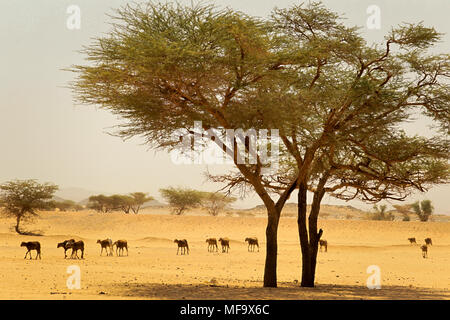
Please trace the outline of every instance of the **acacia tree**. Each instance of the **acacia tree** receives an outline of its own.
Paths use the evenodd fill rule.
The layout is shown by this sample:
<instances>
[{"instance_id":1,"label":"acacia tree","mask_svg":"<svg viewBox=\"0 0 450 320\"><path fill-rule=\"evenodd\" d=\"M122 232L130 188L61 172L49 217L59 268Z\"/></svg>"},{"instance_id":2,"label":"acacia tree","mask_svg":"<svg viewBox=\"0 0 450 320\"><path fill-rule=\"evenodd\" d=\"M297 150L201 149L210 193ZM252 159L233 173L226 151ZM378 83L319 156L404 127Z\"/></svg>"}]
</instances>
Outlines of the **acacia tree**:
<instances>
[{"instance_id":1,"label":"acacia tree","mask_svg":"<svg viewBox=\"0 0 450 320\"><path fill-rule=\"evenodd\" d=\"M317 249L322 230L317 231L317 222L322 198L326 192L341 199L349 200L357 198L371 202L377 202L383 199L403 200L413 189L424 191L433 184L449 182L449 144L448 139L437 136L432 138L410 137L400 130L401 125L420 112L432 117L441 128L441 133L448 133L450 118L450 87L447 81L450 75L449 55L432 55L426 50L440 40L440 35L432 28L427 28L420 24L406 24L393 29L386 37L383 47L369 47L354 28L348 28L339 22L339 16L317 3L311 3L306 6L300 5L286 10L280 9L275 10L272 17L278 29L296 40L294 48L303 59L292 60L289 70L293 70L294 78L290 86L276 87L275 96L273 88L259 93L260 103L283 105L282 101L289 101L290 118L298 116L297 121L302 125L295 127L285 124L279 134L295 163L292 176L298 176L298 219L299 235L302 252L302 286L314 286ZM307 189L314 193L308 223L306 211Z\"/></svg>"},{"instance_id":2,"label":"acacia tree","mask_svg":"<svg viewBox=\"0 0 450 320\"><path fill-rule=\"evenodd\" d=\"M109 198L110 197L100 194L102 195L94 195L89 197L88 202L89 200L87 207L91 209L93 209L99 212L106 213L112 210L114 208L111 206L111 202Z\"/></svg>"},{"instance_id":3,"label":"acacia tree","mask_svg":"<svg viewBox=\"0 0 450 320\"><path fill-rule=\"evenodd\" d=\"M424 200L420 202L418 201L410 205L413 210L418 216L420 221L424 222L428 221L429 217L433 214L434 208L432 205L430 200Z\"/></svg>"},{"instance_id":4,"label":"acacia tree","mask_svg":"<svg viewBox=\"0 0 450 320\"><path fill-rule=\"evenodd\" d=\"M389 213L389 215L386 215L386 211L387 207L386 205L379 205L381 206L374 205L373 207L374 211L371 216L372 221L373 220L376 220L393 221L395 217L394 216L392 213Z\"/></svg>"},{"instance_id":5,"label":"acacia tree","mask_svg":"<svg viewBox=\"0 0 450 320\"><path fill-rule=\"evenodd\" d=\"M71 210L74 211L79 211L83 209L83 206L71 200L64 200L60 201L53 201L49 204L52 208L56 208L63 212Z\"/></svg>"},{"instance_id":6,"label":"acacia tree","mask_svg":"<svg viewBox=\"0 0 450 320\"><path fill-rule=\"evenodd\" d=\"M226 208L231 204L236 201L236 198L219 192L204 192L203 195L202 206L203 206L207 209L209 214L213 216L217 216L220 212Z\"/></svg>"},{"instance_id":7,"label":"acacia tree","mask_svg":"<svg viewBox=\"0 0 450 320\"><path fill-rule=\"evenodd\" d=\"M186 210L197 207L201 205L204 197L204 193L193 189L185 188L175 188L172 187L163 189L165 188L160 189L160 192L163 197L169 204L172 207L175 214L179 215L183 214Z\"/></svg>"},{"instance_id":8,"label":"acacia tree","mask_svg":"<svg viewBox=\"0 0 450 320\"><path fill-rule=\"evenodd\" d=\"M16 219L15 231L20 234L27 235L33 235L33 233L21 230L20 225L21 221L38 216L36 212L38 210L44 210L50 207L52 197L58 189L58 186L48 183L41 184L34 180L15 180L4 183L0 186L0 204L3 208L2 213Z\"/></svg>"},{"instance_id":9,"label":"acacia tree","mask_svg":"<svg viewBox=\"0 0 450 320\"><path fill-rule=\"evenodd\" d=\"M150 196L149 197L146 193L140 192L133 192L135 193L131 193L130 195L132 198L131 210L136 214L138 214L141 207L146 202L154 200L154 198Z\"/></svg>"},{"instance_id":10,"label":"acacia tree","mask_svg":"<svg viewBox=\"0 0 450 320\"><path fill-rule=\"evenodd\" d=\"M71 69L79 75L73 85L76 98L82 103L98 105L125 119L116 134L124 138L142 136L151 147L169 150L179 148L179 138L173 134L181 129L190 134L194 121L202 121L202 129L218 128L231 129L265 128L278 128L261 120L253 121L253 115L244 112L247 104L246 97L256 90L260 83L267 80L282 67L280 51L284 43L277 34L271 33L271 26L266 22L228 9L218 10L211 6L184 7L178 4L148 4L127 6L117 10L114 23L108 35L98 39L83 51L91 64L75 66ZM231 147L222 148L232 159L239 172L253 188L265 204L268 214L264 286L276 287L277 231L281 209L296 185L295 179L276 200L271 199L270 190L263 185L261 175L263 164L258 160L256 164L240 163L235 152L237 143L236 139L231 142Z\"/></svg>"}]
</instances>

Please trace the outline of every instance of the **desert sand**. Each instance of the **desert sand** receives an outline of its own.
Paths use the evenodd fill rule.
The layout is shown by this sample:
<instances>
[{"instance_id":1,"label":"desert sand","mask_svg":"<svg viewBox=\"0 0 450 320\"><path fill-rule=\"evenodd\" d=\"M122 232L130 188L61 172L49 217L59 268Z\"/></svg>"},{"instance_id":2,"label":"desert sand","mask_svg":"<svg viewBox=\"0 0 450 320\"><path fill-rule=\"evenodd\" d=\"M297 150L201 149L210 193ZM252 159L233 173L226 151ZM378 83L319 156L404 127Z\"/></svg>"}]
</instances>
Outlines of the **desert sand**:
<instances>
[{"instance_id":1,"label":"desert sand","mask_svg":"<svg viewBox=\"0 0 450 320\"><path fill-rule=\"evenodd\" d=\"M301 275L301 256L298 240L296 218L282 217L279 225L278 288L262 288L265 253L265 231L266 219L262 217L238 217L224 216L214 217L195 215L176 216L157 213L162 209L154 208L152 214L97 213L90 211L68 213L60 212L42 212L38 220L23 225L26 230L40 230L44 236L21 236L12 231L13 219L0 218L0 299L450 299L450 222L319 220L319 227L324 230L323 238L329 242L328 252L319 252L315 288L300 288L299 283ZM100 245L95 241L109 237L114 240L127 239L129 244L129 256L100 256ZM86 243L85 260L64 259L64 252L56 243L70 238L81 239ZM205 240L210 237L227 237L231 240L229 253L208 253ZM20 246L21 241L40 241L42 248L42 260L23 260L26 249ZM381 271L381 289L370 290L365 286L369 275L366 271L369 265L378 265ZM66 284L68 276L67 266L79 265L81 273L81 289L69 289ZM189 240L190 255L178 255L174 238ZM244 239L251 236L259 237L260 252L248 252ZM428 236L434 239L427 259L422 258L420 246ZM416 237L418 245L410 245L408 237Z\"/></svg>"}]
</instances>

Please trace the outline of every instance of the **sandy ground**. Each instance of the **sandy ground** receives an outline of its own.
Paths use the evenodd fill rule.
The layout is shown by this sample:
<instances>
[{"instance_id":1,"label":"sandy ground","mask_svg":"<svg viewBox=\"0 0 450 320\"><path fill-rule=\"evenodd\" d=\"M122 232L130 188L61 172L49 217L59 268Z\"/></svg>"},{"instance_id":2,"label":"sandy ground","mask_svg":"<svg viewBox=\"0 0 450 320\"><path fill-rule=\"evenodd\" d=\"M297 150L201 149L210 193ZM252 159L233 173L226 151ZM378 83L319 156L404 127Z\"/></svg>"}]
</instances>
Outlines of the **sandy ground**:
<instances>
[{"instance_id":1,"label":"sandy ground","mask_svg":"<svg viewBox=\"0 0 450 320\"><path fill-rule=\"evenodd\" d=\"M0 219L0 299L450 299L450 222L406 222L321 220L318 225L325 230L323 238L329 241L328 253L319 252L315 288L300 288L298 283L301 273L301 258L298 240L296 220L292 218L282 218L279 227L278 288L262 288L262 282L265 254L265 219L254 217L245 218L233 217L177 216L150 214L128 215L118 213L102 214L87 211L78 213L41 213L41 218L31 224L24 224L24 228L31 230L41 230L44 235L39 237L21 236L11 231L12 219ZM107 238L128 240L130 248L128 257L100 256L100 246L95 240ZM64 259L63 249L57 249L57 243L69 238L82 239L86 243L85 260ZM205 241L208 237L227 237L231 239L229 254L208 253ZM40 241L42 248L42 260L23 260L26 249L20 246L21 241ZM365 286L369 275L365 272L370 265L380 266L382 289L370 290ZM71 265L79 265L81 273L81 289L68 289L66 282L69 275L66 268ZM176 255L175 238L189 240L190 255ZM244 239L251 236L259 237L261 244L260 252L248 252ZM423 260L419 246L427 236L433 238L433 245L429 250L429 258ZM409 245L407 237L417 237L419 245Z\"/></svg>"}]
</instances>

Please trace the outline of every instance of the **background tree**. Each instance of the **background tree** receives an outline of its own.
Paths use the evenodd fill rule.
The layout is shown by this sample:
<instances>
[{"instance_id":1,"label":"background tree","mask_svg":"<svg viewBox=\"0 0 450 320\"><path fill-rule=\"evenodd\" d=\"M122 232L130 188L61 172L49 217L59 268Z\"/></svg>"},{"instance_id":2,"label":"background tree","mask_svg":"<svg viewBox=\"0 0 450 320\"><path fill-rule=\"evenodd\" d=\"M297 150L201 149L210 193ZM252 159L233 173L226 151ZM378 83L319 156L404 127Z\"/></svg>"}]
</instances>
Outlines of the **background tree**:
<instances>
[{"instance_id":1,"label":"background tree","mask_svg":"<svg viewBox=\"0 0 450 320\"><path fill-rule=\"evenodd\" d=\"M228 207L234 202L236 201L236 198L217 192L204 192L203 196L202 205L204 207L205 207L210 215L215 216L219 215L219 213Z\"/></svg>"},{"instance_id":2,"label":"background tree","mask_svg":"<svg viewBox=\"0 0 450 320\"><path fill-rule=\"evenodd\" d=\"M71 200L65 200L61 201L52 201L50 204L52 208L56 208L60 211L66 212L64 211L79 211L83 209L83 206Z\"/></svg>"},{"instance_id":3,"label":"background tree","mask_svg":"<svg viewBox=\"0 0 450 320\"><path fill-rule=\"evenodd\" d=\"M403 217L402 221L410 221L411 207L411 205L407 205L409 204L405 205L394 205L394 207L396 210L397 211L403 215Z\"/></svg>"},{"instance_id":4,"label":"background tree","mask_svg":"<svg viewBox=\"0 0 450 320\"><path fill-rule=\"evenodd\" d=\"M110 212L113 208L111 205L111 201L110 201L109 197L101 194L102 195L94 195L89 197L88 202L89 200L87 207L90 209L96 210L96 211L104 213Z\"/></svg>"},{"instance_id":5,"label":"background tree","mask_svg":"<svg viewBox=\"0 0 450 320\"><path fill-rule=\"evenodd\" d=\"M178 215L183 214L187 210L201 206L204 195L203 192L187 188L183 188L179 187L177 188L169 187L171 188L159 189L162 196L169 204L173 208L173 212Z\"/></svg>"},{"instance_id":6,"label":"background tree","mask_svg":"<svg viewBox=\"0 0 450 320\"><path fill-rule=\"evenodd\" d=\"M418 201L410 205L413 210L418 216L420 221L424 222L428 221L434 210L434 208L430 200L424 200L420 202Z\"/></svg>"},{"instance_id":7,"label":"background tree","mask_svg":"<svg viewBox=\"0 0 450 320\"><path fill-rule=\"evenodd\" d=\"M154 198L150 196L149 197L146 193L140 192L135 192L130 194L131 198L132 196L132 201L131 210L137 215L142 205L147 202L150 201L154 200Z\"/></svg>"},{"instance_id":8,"label":"background tree","mask_svg":"<svg viewBox=\"0 0 450 320\"><path fill-rule=\"evenodd\" d=\"M131 196L115 194L115 195L110 196L107 198L107 202L109 202L109 207L110 207L112 211L119 210L120 210L127 214L129 213L131 209L134 202L134 200Z\"/></svg>"},{"instance_id":9,"label":"background tree","mask_svg":"<svg viewBox=\"0 0 450 320\"><path fill-rule=\"evenodd\" d=\"M33 235L33 233L21 230L20 225L21 221L38 216L36 210L44 210L49 208L51 200L54 194L58 190L58 186L48 183L41 184L34 180L15 180L4 183L0 186L0 203L3 208L2 213L10 217L14 217L16 220L15 231L20 234L27 235Z\"/></svg>"},{"instance_id":10,"label":"background tree","mask_svg":"<svg viewBox=\"0 0 450 320\"><path fill-rule=\"evenodd\" d=\"M385 205L379 205L381 206L374 205L373 207L374 211L375 212L371 213L371 219L374 220L393 221L395 217L392 213L392 212L387 215L386 212L387 206Z\"/></svg>"}]
</instances>

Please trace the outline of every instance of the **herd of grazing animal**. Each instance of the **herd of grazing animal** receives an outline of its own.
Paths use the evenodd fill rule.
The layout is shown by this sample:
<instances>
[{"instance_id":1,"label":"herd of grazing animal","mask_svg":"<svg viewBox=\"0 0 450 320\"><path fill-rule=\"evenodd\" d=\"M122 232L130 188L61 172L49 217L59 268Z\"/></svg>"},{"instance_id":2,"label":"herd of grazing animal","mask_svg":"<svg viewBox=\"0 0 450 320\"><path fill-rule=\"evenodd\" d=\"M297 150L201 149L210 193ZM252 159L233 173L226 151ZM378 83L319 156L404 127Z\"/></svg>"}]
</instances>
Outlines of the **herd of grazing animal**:
<instances>
[{"instance_id":1,"label":"herd of grazing animal","mask_svg":"<svg viewBox=\"0 0 450 320\"><path fill-rule=\"evenodd\" d=\"M425 244L420 246L423 258L428 258L428 246L432 245L432 239L428 237L429 238L424 239L425 243ZM417 238L411 237L413 238L408 238L408 240L410 243L411 244L417 244L416 239Z\"/></svg>"},{"instance_id":2,"label":"herd of grazing animal","mask_svg":"<svg viewBox=\"0 0 450 320\"><path fill-rule=\"evenodd\" d=\"M125 249L128 257L128 244L126 240L118 240L114 242L109 238L102 240L97 240L97 243L100 244L101 248L100 256L102 256L104 249L107 256L113 256L114 246L116 247L116 256L123 256ZM84 259L84 252L85 248L83 240L75 241L75 239L69 239L57 244L57 248L64 248L64 259L67 259L67 250L72 249L70 259ZM228 253L230 248L229 239L227 238L219 238L219 241L215 237L206 239L208 253L209 252L218 252L218 241L221 245L222 253ZM29 254L29 258L32 259L31 253L32 249L36 251L36 255L35 259L41 259L41 246L39 242L35 241L31 241L29 242L22 242L20 247L26 247L27 251L24 259L26 259ZM181 255L189 254L189 247L188 242L185 238L181 240L175 239L173 243L177 243L177 256L181 251ZM257 237L249 237L244 239L248 244L248 252L254 252L256 246L259 253L259 245ZM432 245L432 238L425 238L425 244L420 247L421 249L423 258L428 258L428 246ZM328 241L323 239L319 241L320 250L321 252L323 247L327 253ZM412 244L417 244L416 238L412 237L407 240ZM81 257L78 256L78 251L81 251Z\"/></svg>"},{"instance_id":3,"label":"herd of grazing animal","mask_svg":"<svg viewBox=\"0 0 450 320\"><path fill-rule=\"evenodd\" d=\"M72 251L69 259L84 259L85 246L83 240L75 241L75 239L70 239L64 241L57 244L57 248L64 248L64 259L68 258L67 257L67 250L71 249ZM118 240L113 243L111 239L107 239L103 240L96 240L101 245L101 249L100 256L102 255L104 248L108 256L113 256L113 251L115 245L116 247L116 256L122 256L125 248L128 256L128 245L126 240ZM29 255L30 259L32 259L31 252L33 250L37 251L35 259L41 259L41 244L37 241L32 241L28 242L22 242L20 247L26 247L27 251L24 260ZM81 256L78 256L78 251L81 251Z\"/></svg>"}]
</instances>

